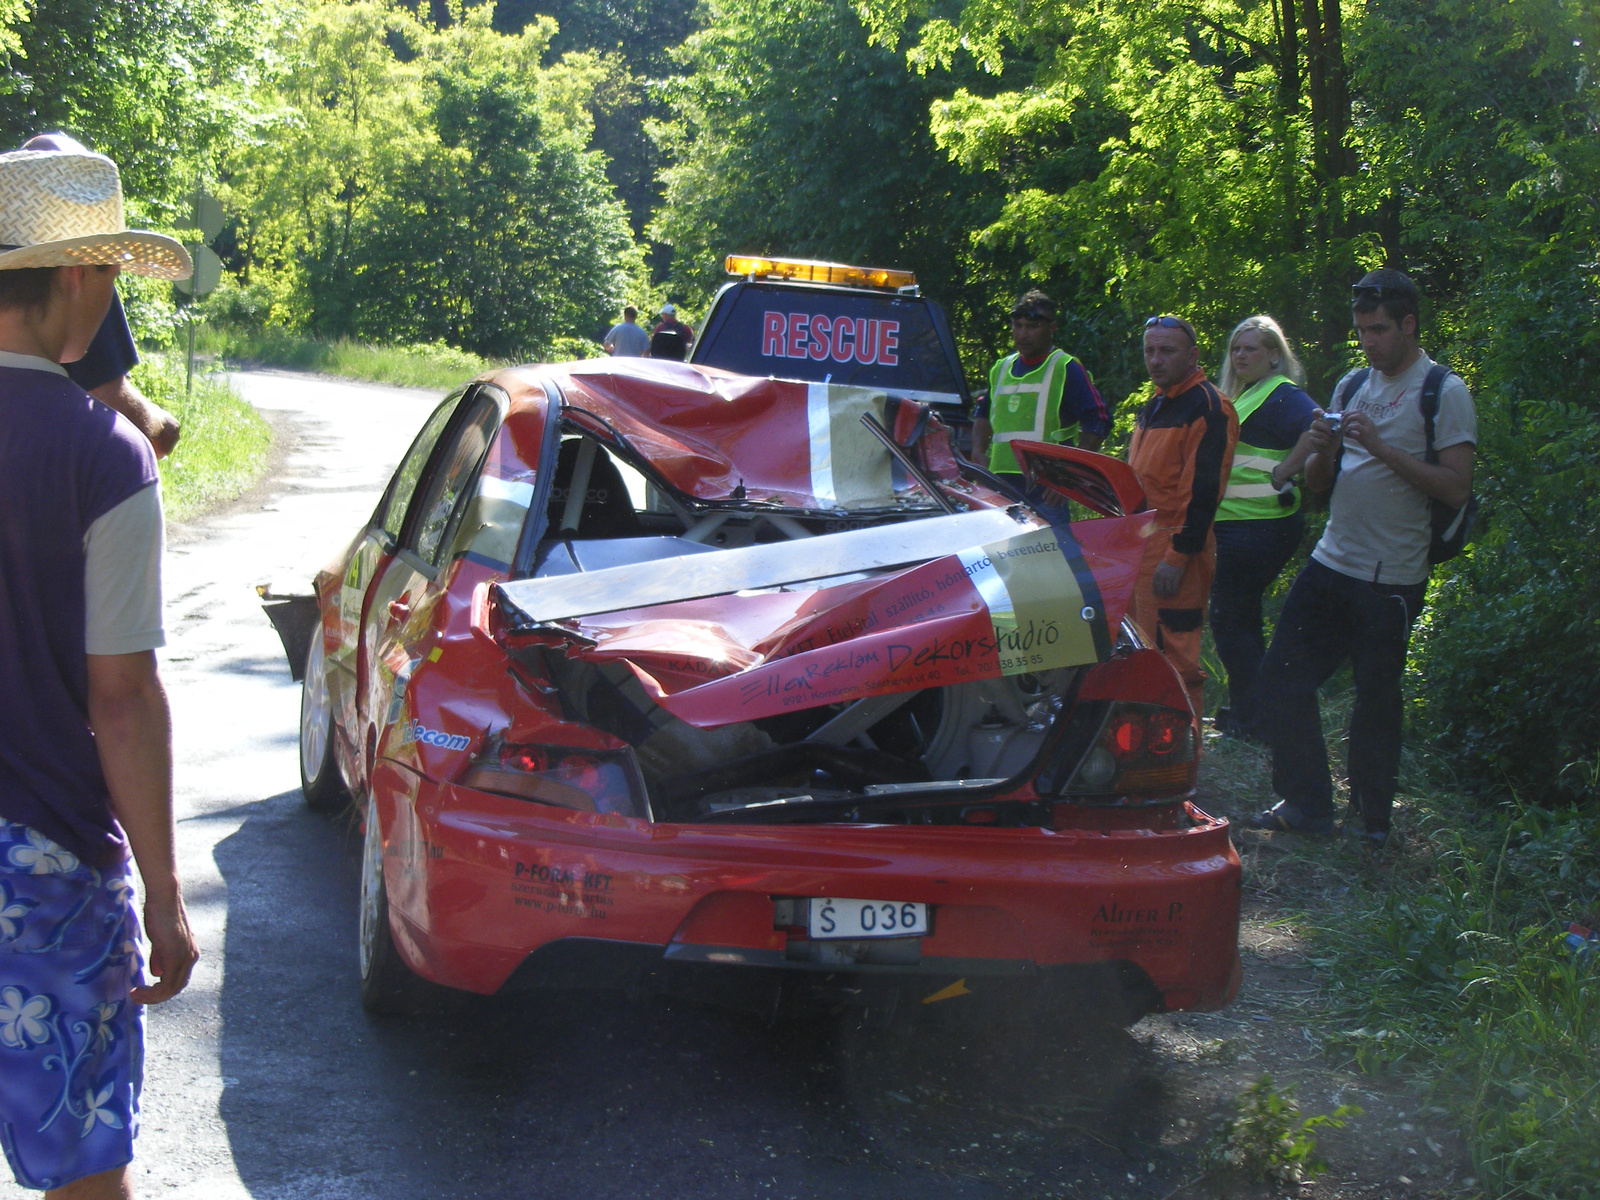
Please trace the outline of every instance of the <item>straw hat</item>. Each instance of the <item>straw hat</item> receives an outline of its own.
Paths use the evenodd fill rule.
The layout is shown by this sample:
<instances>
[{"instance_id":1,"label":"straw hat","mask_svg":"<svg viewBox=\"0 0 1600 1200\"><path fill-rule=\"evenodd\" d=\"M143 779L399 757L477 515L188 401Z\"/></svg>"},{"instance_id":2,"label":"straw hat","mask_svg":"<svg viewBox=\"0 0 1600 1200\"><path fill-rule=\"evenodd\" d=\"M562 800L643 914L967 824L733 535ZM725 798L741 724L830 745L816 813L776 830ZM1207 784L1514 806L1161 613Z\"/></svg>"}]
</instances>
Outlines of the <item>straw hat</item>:
<instances>
[{"instance_id":1,"label":"straw hat","mask_svg":"<svg viewBox=\"0 0 1600 1200\"><path fill-rule=\"evenodd\" d=\"M160 234L126 230L118 169L109 158L85 151L21 150L0 155L0 250L0 269L117 264L130 273L172 280L189 278L194 266L180 242Z\"/></svg>"}]
</instances>

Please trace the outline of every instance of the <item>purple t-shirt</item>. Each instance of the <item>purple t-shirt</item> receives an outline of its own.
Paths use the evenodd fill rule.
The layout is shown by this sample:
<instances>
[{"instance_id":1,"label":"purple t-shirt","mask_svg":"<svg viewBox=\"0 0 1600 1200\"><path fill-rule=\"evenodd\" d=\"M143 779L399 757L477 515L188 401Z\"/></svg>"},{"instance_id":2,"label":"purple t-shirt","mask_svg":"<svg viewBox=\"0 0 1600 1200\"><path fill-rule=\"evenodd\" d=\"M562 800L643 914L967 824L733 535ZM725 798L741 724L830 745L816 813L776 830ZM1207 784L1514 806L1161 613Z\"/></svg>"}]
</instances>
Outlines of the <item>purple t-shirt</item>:
<instances>
[{"instance_id":1,"label":"purple t-shirt","mask_svg":"<svg viewBox=\"0 0 1600 1200\"><path fill-rule=\"evenodd\" d=\"M124 418L96 402L66 377L42 370L0 365L0 816L33 827L94 866L108 866L126 857L126 841L113 815L87 715L85 536L94 521L158 479L151 445Z\"/></svg>"}]
</instances>

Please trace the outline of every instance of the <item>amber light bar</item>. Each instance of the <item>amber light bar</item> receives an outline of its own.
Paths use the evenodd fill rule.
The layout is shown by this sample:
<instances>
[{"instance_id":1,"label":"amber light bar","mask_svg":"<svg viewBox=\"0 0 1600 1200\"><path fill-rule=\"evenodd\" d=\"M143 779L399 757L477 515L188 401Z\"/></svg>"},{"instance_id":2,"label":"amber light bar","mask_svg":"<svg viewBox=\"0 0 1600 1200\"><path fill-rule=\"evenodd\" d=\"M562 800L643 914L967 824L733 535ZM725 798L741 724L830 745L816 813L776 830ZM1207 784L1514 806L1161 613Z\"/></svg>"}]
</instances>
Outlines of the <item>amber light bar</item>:
<instances>
[{"instance_id":1,"label":"amber light bar","mask_svg":"<svg viewBox=\"0 0 1600 1200\"><path fill-rule=\"evenodd\" d=\"M809 260L797 260L750 256L728 255L725 261L725 269L730 276L791 279L797 281L894 290L917 285L914 272L887 268L872 268Z\"/></svg>"}]
</instances>

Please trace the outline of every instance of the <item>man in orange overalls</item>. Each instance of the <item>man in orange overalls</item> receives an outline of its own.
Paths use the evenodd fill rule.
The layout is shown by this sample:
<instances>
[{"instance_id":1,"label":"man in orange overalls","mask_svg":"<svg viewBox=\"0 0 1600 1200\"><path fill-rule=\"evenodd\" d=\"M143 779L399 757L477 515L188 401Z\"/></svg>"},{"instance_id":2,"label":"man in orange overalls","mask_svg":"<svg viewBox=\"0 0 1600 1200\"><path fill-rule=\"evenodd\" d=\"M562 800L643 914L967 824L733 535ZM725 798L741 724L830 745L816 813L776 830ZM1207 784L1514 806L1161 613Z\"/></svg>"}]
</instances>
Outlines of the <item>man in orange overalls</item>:
<instances>
[{"instance_id":1,"label":"man in orange overalls","mask_svg":"<svg viewBox=\"0 0 1600 1200\"><path fill-rule=\"evenodd\" d=\"M1200 664L1202 624L1215 566L1214 516L1230 471L1238 432L1238 419L1231 403L1206 377L1199 365L1195 328L1182 317L1164 315L1148 318L1142 338L1146 368L1157 390L1139 413L1127 460L1139 476L1156 519L1144 553L1130 616L1146 635L1152 637L1182 677L1197 719L1204 714L1204 671Z\"/></svg>"}]
</instances>

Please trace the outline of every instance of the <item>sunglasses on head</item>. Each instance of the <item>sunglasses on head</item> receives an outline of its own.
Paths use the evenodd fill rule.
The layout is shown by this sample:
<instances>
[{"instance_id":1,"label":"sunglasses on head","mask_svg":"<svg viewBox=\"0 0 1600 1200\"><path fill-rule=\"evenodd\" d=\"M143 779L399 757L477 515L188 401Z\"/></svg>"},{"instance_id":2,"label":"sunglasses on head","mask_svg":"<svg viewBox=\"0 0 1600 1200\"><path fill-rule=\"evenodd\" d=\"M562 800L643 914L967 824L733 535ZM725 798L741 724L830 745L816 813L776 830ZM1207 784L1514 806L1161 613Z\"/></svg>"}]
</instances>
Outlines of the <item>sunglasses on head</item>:
<instances>
[{"instance_id":1,"label":"sunglasses on head","mask_svg":"<svg viewBox=\"0 0 1600 1200\"><path fill-rule=\"evenodd\" d=\"M1380 302L1386 299L1415 299L1415 293L1409 289L1376 285L1364 285L1358 284L1351 287L1352 300L1367 300Z\"/></svg>"},{"instance_id":2,"label":"sunglasses on head","mask_svg":"<svg viewBox=\"0 0 1600 1200\"><path fill-rule=\"evenodd\" d=\"M1144 323L1144 329L1157 328L1167 328L1180 330L1192 339L1194 335L1185 319L1170 315L1155 315L1148 318Z\"/></svg>"}]
</instances>

